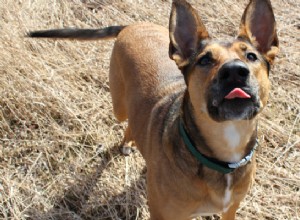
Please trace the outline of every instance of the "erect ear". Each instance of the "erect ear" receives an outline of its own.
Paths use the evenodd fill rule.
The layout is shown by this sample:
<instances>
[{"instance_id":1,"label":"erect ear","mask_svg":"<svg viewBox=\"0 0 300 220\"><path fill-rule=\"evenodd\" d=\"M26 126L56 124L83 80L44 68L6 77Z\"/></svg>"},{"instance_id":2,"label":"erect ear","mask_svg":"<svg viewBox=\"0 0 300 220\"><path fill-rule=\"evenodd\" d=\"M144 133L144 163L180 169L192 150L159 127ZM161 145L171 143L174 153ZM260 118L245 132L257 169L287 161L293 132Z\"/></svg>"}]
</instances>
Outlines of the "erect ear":
<instances>
[{"instance_id":1,"label":"erect ear","mask_svg":"<svg viewBox=\"0 0 300 220\"><path fill-rule=\"evenodd\" d=\"M261 53L265 56L268 61L272 63L275 57L278 52L278 44L279 44L277 35L276 30L276 24L273 12L272 6L269 0L250 0L250 2L246 8L242 17L239 33L238 37L246 39L252 43L257 49Z\"/></svg>"},{"instance_id":2,"label":"erect ear","mask_svg":"<svg viewBox=\"0 0 300 220\"><path fill-rule=\"evenodd\" d=\"M171 13L170 18L169 29L170 41L169 54L170 58L174 60L180 69L187 65L189 62L189 58L196 52L201 40L208 38L210 37L206 29L196 11L191 6L191 5L184 0L173 0Z\"/></svg>"}]
</instances>

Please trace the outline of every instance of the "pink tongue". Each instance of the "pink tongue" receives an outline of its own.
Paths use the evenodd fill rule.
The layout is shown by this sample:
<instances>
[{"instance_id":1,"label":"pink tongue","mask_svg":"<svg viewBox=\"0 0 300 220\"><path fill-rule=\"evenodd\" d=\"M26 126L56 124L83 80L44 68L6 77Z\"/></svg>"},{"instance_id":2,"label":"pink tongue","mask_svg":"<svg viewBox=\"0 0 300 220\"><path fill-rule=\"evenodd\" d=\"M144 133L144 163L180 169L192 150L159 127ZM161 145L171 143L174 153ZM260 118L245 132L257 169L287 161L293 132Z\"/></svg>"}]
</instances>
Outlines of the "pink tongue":
<instances>
[{"instance_id":1,"label":"pink tongue","mask_svg":"<svg viewBox=\"0 0 300 220\"><path fill-rule=\"evenodd\" d=\"M240 98L250 98L252 97L241 89L240 88L236 88L232 90L229 94L225 96L225 99L229 99Z\"/></svg>"}]
</instances>

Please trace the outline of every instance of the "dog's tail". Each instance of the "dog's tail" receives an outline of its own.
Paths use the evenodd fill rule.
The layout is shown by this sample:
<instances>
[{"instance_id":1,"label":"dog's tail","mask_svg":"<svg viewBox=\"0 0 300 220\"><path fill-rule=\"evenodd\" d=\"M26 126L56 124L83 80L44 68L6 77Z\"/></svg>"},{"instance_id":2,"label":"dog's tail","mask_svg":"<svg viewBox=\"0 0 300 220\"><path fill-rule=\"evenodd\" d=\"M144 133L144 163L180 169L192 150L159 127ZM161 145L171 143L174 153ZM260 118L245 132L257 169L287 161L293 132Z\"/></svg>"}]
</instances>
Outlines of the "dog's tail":
<instances>
[{"instance_id":1,"label":"dog's tail","mask_svg":"<svg viewBox=\"0 0 300 220\"><path fill-rule=\"evenodd\" d=\"M89 40L104 39L117 37L118 35L126 26L110 26L105 28L99 29L54 29L46 30L34 31L27 33L26 37L39 38L57 38L72 39L85 40Z\"/></svg>"}]
</instances>

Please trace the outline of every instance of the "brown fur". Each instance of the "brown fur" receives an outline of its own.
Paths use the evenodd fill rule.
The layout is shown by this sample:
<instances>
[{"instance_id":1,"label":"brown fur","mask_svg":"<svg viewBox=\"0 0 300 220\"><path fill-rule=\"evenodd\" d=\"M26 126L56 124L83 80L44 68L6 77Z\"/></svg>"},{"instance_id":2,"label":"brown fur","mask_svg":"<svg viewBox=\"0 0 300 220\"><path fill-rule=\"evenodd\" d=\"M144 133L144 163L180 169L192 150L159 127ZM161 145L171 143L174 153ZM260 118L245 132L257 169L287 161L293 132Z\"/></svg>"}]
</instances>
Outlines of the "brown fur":
<instances>
[{"instance_id":1,"label":"brown fur","mask_svg":"<svg viewBox=\"0 0 300 220\"><path fill-rule=\"evenodd\" d=\"M174 0L171 13L169 30L157 25L144 23L123 27L111 28L110 32L106 34L102 31L98 38L110 37L118 35L111 58L109 79L114 111L116 118L121 121L128 119L128 127L125 133L124 146L130 145L134 142L146 160L147 170L147 187L151 220L185 220L200 215L222 212L222 219L227 220L234 219L237 208L252 184L255 172L255 160L229 174L223 174L208 168L196 160L187 149L179 133L178 122L182 117L189 134L199 151L209 157L228 162L236 162L249 153L256 138L256 117L267 104L270 83L268 78L269 66L273 61L278 49L278 42L273 12L269 0L251 0L243 15L238 38L226 41L216 41L212 40L196 11L184 0ZM258 106L255 112L245 115L244 108L240 109L244 114L240 114L233 109L229 109L229 114L221 116L210 110L211 103L216 101L223 89L219 91L221 84L221 70L224 65L237 60L249 69L249 78L246 83L255 98ZM59 32L33 32L28 36L35 37L60 37ZM253 53L258 57L253 61L248 57L249 53ZM80 31L69 37L81 39ZM234 109L240 107L232 105ZM91 38L98 37L94 34Z\"/></svg>"}]
</instances>

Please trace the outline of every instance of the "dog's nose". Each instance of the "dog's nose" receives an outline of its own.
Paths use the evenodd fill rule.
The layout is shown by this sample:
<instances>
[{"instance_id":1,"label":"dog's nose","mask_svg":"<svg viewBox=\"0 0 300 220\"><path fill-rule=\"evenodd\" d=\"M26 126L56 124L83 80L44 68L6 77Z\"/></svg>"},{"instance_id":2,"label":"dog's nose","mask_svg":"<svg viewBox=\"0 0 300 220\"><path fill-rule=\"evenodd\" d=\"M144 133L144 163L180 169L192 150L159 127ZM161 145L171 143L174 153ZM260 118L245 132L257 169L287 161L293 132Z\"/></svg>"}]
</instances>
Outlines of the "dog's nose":
<instances>
[{"instance_id":1,"label":"dog's nose","mask_svg":"<svg viewBox=\"0 0 300 220\"><path fill-rule=\"evenodd\" d=\"M231 61L224 64L219 71L218 76L219 83L220 82L229 82L227 83L234 82L245 82L248 80L250 71L245 63L239 60L233 60L235 61Z\"/></svg>"}]
</instances>

